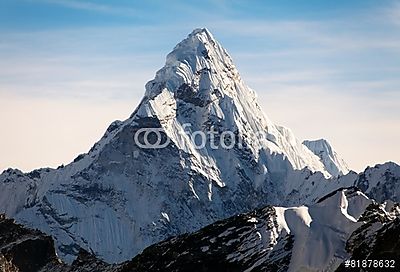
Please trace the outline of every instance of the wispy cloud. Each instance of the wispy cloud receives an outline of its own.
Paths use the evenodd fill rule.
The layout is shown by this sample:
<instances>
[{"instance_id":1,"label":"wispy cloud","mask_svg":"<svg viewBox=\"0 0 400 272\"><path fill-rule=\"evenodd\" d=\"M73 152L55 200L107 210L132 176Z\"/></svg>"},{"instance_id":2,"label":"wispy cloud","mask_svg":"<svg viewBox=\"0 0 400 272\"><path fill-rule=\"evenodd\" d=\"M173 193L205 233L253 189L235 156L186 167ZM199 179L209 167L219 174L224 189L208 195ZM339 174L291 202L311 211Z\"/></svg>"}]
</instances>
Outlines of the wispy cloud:
<instances>
[{"instance_id":1,"label":"wispy cloud","mask_svg":"<svg viewBox=\"0 0 400 272\"><path fill-rule=\"evenodd\" d=\"M367 28L371 25L368 18L352 18L337 20L317 21L297 20L293 21L289 20L277 21L221 21L211 24L214 29L223 33L244 37L248 37L270 39L286 42L301 49L304 45L311 46L320 46L320 49L341 50L345 49L350 50L374 49L375 48L400 50L400 35L393 35L393 32L384 32L377 30L366 31L365 29L360 29L360 24L364 24L362 28ZM395 33L400 34L400 29Z\"/></svg>"},{"instance_id":2,"label":"wispy cloud","mask_svg":"<svg viewBox=\"0 0 400 272\"><path fill-rule=\"evenodd\" d=\"M80 10L95 12L106 13L115 15L130 16L141 17L144 15L139 10L128 7L121 7L121 6L101 4L94 2L82 0L83 1L73 0L39 0L42 2L55 5L59 5L63 7Z\"/></svg>"},{"instance_id":3,"label":"wispy cloud","mask_svg":"<svg viewBox=\"0 0 400 272\"><path fill-rule=\"evenodd\" d=\"M383 18L391 23L395 24L396 26L400 26L400 1L396 0L397 1L393 1L391 5L382 9L382 16Z\"/></svg>"}]
</instances>

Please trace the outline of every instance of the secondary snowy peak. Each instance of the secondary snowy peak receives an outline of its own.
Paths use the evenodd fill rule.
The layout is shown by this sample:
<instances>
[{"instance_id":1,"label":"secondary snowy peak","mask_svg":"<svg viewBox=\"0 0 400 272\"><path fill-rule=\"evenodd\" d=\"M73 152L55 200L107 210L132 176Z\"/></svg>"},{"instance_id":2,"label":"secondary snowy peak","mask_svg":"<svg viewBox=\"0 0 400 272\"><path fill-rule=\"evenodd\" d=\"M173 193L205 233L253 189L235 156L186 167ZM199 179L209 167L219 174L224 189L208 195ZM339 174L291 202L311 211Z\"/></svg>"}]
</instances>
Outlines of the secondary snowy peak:
<instances>
[{"instance_id":1,"label":"secondary snowy peak","mask_svg":"<svg viewBox=\"0 0 400 272\"><path fill-rule=\"evenodd\" d=\"M307 140L302 143L316 155L318 156L328 172L333 176L336 177L340 175L344 175L348 173L350 169L348 167L346 163L337 153L332 147L327 140L323 139L317 140Z\"/></svg>"},{"instance_id":2,"label":"secondary snowy peak","mask_svg":"<svg viewBox=\"0 0 400 272\"><path fill-rule=\"evenodd\" d=\"M400 166L393 162L388 162L383 164L379 164L373 167L367 167L364 172L360 173L357 180L356 179L355 185L365 192L368 196L380 202L384 201L389 200L400 202Z\"/></svg>"}]
</instances>

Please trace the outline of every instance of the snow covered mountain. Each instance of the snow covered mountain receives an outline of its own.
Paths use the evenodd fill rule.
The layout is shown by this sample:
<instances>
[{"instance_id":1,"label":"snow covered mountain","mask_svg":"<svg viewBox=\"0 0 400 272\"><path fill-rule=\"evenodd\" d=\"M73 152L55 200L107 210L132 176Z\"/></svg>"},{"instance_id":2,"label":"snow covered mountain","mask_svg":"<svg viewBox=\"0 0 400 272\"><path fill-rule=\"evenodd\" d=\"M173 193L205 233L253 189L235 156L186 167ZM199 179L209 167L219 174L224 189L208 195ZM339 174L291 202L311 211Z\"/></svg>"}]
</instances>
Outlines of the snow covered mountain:
<instances>
[{"instance_id":1,"label":"snow covered mountain","mask_svg":"<svg viewBox=\"0 0 400 272\"><path fill-rule=\"evenodd\" d=\"M113 122L102 137L88 153L79 155L71 164L54 169L40 169L27 173L12 169L4 171L0 176L0 211L28 226L42 231L55 237L59 257L71 262L82 248L109 262L120 262L129 259L139 253L146 247L169 237L197 230L218 220L268 205L301 205L314 203L323 195L339 188L352 186L357 182L365 182L354 172L336 178L339 170L345 172L340 160L333 158L328 167L325 158L315 154L297 139L289 129L275 124L264 115L257 101L254 91L245 85L228 54L206 29L196 29L167 56L165 66L157 72L155 78L146 84L145 95L138 107L127 120ZM398 165L389 169L370 170L377 179L368 183L368 192L375 193L374 188L383 188L379 193L386 198L383 186L386 181L380 176L382 171L388 170L394 178L398 177ZM154 148L157 143L163 148Z\"/></svg>"},{"instance_id":2,"label":"snow covered mountain","mask_svg":"<svg viewBox=\"0 0 400 272\"><path fill-rule=\"evenodd\" d=\"M386 203L381 205L370 199L357 189L350 188L336 191L326 196L319 202L313 205L287 208L269 206L249 213L239 215L213 224L193 234L176 237L149 247L144 252L133 259L133 268L139 271L146 268L150 271L191 271L195 262L198 271L331 271L335 271L347 259L353 258L368 259L369 248L389 242L386 236L400 232L399 216L400 209L398 204L385 208ZM400 255L400 247L387 247L386 251L382 252L378 259L392 258ZM369 240L362 240L363 237L369 237Z\"/></svg>"},{"instance_id":3,"label":"snow covered mountain","mask_svg":"<svg viewBox=\"0 0 400 272\"><path fill-rule=\"evenodd\" d=\"M355 185L361 189L370 197L380 202L387 200L391 200L396 202L400 202L400 166L392 162L389 162L384 164L379 164L373 167L368 167L364 172L360 174L355 184Z\"/></svg>"},{"instance_id":4,"label":"snow covered mountain","mask_svg":"<svg viewBox=\"0 0 400 272\"><path fill-rule=\"evenodd\" d=\"M131 260L117 265L109 265L87 252L80 250L78 257L70 266L58 260L50 237L15 224L12 220L0 218L0 268L7 271L78 271L112 271L116 272L131 271L194 271L193 265L196 264L196 271L325 271L345 271L343 263L346 259L373 260L394 259L400 257L400 249L397 239L390 239L400 234L400 204L392 202L377 203L367 197L356 188L353 187L332 192L313 205L287 208L269 206L223 220L210 225L194 233L181 235L151 246Z\"/></svg>"},{"instance_id":5,"label":"snow covered mountain","mask_svg":"<svg viewBox=\"0 0 400 272\"><path fill-rule=\"evenodd\" d=\"M318 156L325 167L330 174L336 177L340 175L344 175L348 173L350 169L348 167L346 163L336 152L328 142L324 139L320 139L318 140L309 140L303 141L303 144L309 148L314 154Z\"/></svg>"}]
</instances>

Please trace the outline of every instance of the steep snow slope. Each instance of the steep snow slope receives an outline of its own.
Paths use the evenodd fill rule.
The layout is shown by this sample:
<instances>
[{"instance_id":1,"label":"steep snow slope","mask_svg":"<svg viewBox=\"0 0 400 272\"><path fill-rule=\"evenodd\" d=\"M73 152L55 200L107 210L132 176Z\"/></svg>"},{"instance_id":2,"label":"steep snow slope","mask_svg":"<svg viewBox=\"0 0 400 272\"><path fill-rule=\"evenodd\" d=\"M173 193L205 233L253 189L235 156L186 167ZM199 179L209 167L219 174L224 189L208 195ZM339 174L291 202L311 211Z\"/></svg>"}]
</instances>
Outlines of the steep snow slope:
<instances>
[{"instance_id":1,"label":"steep snow slope","mask_svg":"<svg viewBox=\"0 0 400 272\"><path fill-rule=\"evenodd\" d=\"M384 235L386 230L385 223L398 222L398 213L393 210L389 212L384 210L382 205L377 204L355 188L350 188L333 192L314 205L286 208L269 206L265 208L230 218L213 224L193 234L176 237L149 247L132 260L132 267L139 270L145 268L149 271L157 271L161 269L165 271L191 271L195 262L199 271L335 271L344 260L351 258L354 251L348 245L354 243L354 237L364 237L371 234L370 228L373 224ZM375 240L381 243L386 241L374 235ZM391 254L389 249L385 254Z\"/></svg>"},{"instance_id":2,"label":"steep snow slope","mask_svg":"<svg viewBox=\"0 0 400 272\"><path fill-rule=\"evenodd\" d=\"M345 250L345 245L347 240L351 233L361 225L357 220L364 210L371 202L366 196L359 192L343 190L339 190L316 204L308 207L304 206L295 208L276 208L279 220L278 221L286 231L294 235L294 243L290 265L288 271L321 271L328 268L337 267L348 255Z\"/></svg>"},{"instance_id":3,"label":"steep snow slope","mask_svg":"<svg viewBox=\"0 0 400 272\"><path fill-rule=\"evenodd\" d=\"M346 244L346 249L351 255L353 260L394 260L390 261L381 262L381 268L370 269L371 268L364 269L359 271L397 271L399 266L400 254L400 244L397 237L400 237L400 207L399 203L394 203L381 205L374 203L369 205L359 221L365 222L362 226L352 233ZM348 271L343 262L336 271Z\"/></svg>"},{"instance_id":4,"label":"steep snow slope","mask_svg":"<svg viewBox=\"0 0 400 272\"><path fill-rule=\"evenodd\" d=\"M80 246L109 262L118 262L126 260L137 254L147 246L172 236L197 230L215 221L269 204L280 205L299 205L312 203L326 193L341 187L351 186L358 177L354 172L338 179L325 179L331 176L318 157L294 137L290 130L272 123L262 112L257 102L255 93L244 84L230 57L206 29L198 29L193 32L168 55L165 66L157 73L155 79L146 84L146 93L139 106L127 120L113 122L102 137L87 154L79 155L72 163L58 169L39 169L26 174L10 169L0 175L0 211L31 227L37 228L55 237L59 256L70 262L77 255ZM170 143L162 148L147 148L142 146L143 139L135 136L147 128L160 131L161 143ZM206 134L205 146L198 147L193 135L198 131ZM216 131L215 137L208 136L210 131ZM231 131L232 138L224 138Z\"/></svg>"},{"instance_id":5,"label":"steep snow slope","mask_svg":"<svg viewBox=\"0 0 400 272\"><path fill-rule=\"evenodd\" d=\"M327 170L331 175L336 177L340 175L344 175L348 173L350 169L348 167L346 163L336 152L328 142L324 138L319 140L309 140L303 141L303 144L309 148L313 153L319 157Z\"/></svg>"}]
</instances>

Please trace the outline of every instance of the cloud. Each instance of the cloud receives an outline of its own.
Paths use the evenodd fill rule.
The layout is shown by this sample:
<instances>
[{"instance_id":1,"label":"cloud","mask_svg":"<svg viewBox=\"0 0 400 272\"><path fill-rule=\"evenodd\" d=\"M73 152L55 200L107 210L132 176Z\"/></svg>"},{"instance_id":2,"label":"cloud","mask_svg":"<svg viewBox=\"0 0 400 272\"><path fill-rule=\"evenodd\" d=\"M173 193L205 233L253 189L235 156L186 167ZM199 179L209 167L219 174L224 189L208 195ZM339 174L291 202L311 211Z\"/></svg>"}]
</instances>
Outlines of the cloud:
<instances>
[{"instance_id":1,"label":"cloud","mask_svg":"<svg viewBox=\"0 0 400 272\"><path fill-rule=\"evenodd\" d=\"M397 26L400 26L400 1L396 0L397 1L393 1L389 6L382 9L381 16L382 14L381 18Z\"/></svg>"},{"instance_id":2,"label":"cloud","mask_svg":"<svg viewBox=\"0 0 400 272\"><path fill-rule=\"evenodd\" d=\"M55 30L15 33L5 33L0 52L0 93L12 93L30 97L49 96L55 98L106 99L110 98L123 100L128 97L135 97L144 93L144 84L153 77L155 72L163 65L168 48L173 48L173 43L152 40L149 36L155 33L156 29L151 27L144 28L138 27L112 27L108 28L90 27L77 29ZM170 32L158 35L162 39Z\"/></svg>"},{"instance_id":3,"label":"cloud","mask_svg":"<svg viewBox=\"0 0 400 272\"><path fill-rule=\"evenodd\" d=\"M362 18L348 18L322 21L294 20L277 20L271 21L265 20L245 21L235 20L221 21L211 24L216 31L234 36L253 38L261 39L260 38L276 40L296 47L295 49L306 47L321 47L318 49L332 50L330 51L349 50L382 49L392 49L400 52L400 35L393 35L395 32L385 32L380 28L369 31L365 31L370 27L376 28L378 26L373 26L368 18L360 17ZM397 34L400 34L400 30L397 30Z\"/></svg>"},{"instance_id":4,"label":"cloud","mask_svg":"<svg viewBox=\"0 0 400 272\"><path fill-rule=\"evenodd\" d=\"M128 7L121 7L114 5L106 5L88 1L66 0L39 0L42 2L50 4L57 5L67 8L89 11L94 12L107 13L107 14L127 16L143 17L143 14L139 10Z\"/></svg>"}]
</instances>

